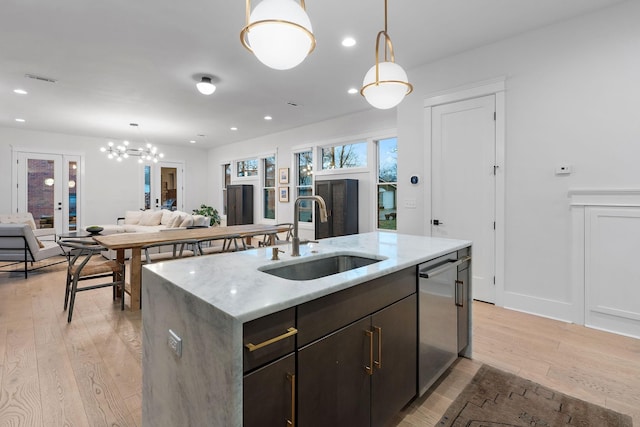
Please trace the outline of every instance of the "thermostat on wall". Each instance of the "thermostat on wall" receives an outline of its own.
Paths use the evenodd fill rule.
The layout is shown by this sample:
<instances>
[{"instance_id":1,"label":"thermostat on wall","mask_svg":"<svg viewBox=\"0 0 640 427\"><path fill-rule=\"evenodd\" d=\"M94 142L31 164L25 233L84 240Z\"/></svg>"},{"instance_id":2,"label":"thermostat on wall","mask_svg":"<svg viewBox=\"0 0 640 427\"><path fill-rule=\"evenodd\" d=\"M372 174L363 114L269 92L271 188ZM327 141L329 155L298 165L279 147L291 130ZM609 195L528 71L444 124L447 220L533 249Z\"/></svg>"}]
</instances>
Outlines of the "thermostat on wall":
<instances>
[{"instance_id":1,"label":"thermostat on wall","mask_svg":"<svg viewBox=\"0 0 640 427\"><path fill-rule=\"evenodd\" d=\"M416 175L412 175L414 176L411 176L410 180L411 184L418 184L419 180L419 177Z\"/></svg>"}]
</instances>

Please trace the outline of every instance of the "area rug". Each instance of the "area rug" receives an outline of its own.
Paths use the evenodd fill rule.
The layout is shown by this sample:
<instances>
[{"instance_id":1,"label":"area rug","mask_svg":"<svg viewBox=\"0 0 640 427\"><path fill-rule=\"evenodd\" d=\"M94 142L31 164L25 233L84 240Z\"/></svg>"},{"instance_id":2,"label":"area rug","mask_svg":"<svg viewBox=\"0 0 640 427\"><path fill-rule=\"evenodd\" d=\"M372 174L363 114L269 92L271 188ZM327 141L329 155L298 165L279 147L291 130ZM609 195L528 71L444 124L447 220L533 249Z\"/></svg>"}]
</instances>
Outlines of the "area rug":
<instances>
[{"instance_id":1,"label":"area rug","mask_svg":"<svg viewBox=\"0 0 640 427\"><path fill-rule=\"evenodd\" d=\"M608 427L632 427L631 417L563 394L533 382L488 366L483 365L470 383L450 406L437 426L458 427L533 427L579 426Z\"/></svg>"}]
</instances>

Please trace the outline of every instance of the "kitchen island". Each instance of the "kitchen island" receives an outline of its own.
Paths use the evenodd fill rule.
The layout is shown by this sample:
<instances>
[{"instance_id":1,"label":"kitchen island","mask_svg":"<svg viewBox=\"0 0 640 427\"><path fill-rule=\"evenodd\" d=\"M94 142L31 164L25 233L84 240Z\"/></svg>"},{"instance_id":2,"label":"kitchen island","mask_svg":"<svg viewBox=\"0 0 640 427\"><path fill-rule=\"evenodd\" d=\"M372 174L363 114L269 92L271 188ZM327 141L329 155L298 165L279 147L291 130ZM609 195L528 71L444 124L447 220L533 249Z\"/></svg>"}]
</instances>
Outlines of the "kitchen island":
<instances>
[{"instance_id":1,"label":"kitchen island","mask_svg":"<svg viewBox=\"0 0 640 427\"><path fill-rule=\"evenodd\" d=\"M272 248L192 258L146 266L143 271L143 426L241 426L243 422L243 387L244 376L262 362L258 355L248 367L246 337L251 327L261 320L292 313L292 321L300 331L290 327L279 345L291 342L293 356L308 348L318 337L302 334L325 320L321 317L315 317L309 305L332 297L339 306L341 296L352 298L355 290L377 289L376 299L390 300L398 288L406 289L397 299L412 310L400 310L415 319L416 301L417 265L457 251L468 249L472 242L381 232L375 232L320 240L316 245L301 247L301 257L290 257L290 245L282 245L278 260L272 260ZM371 257L376 261L366 266L311 280L289 280L260 270L336 255ZM294 388L305 382L303 377L296 378L295 357L291 356L293 367L291 372L289 401L290 421L295 424L296 407L301 410L305 407L299 396L306 390ZM355 294L353 310L347 307L343 314L336 315L329 309L324 317L330 320L360 310L357 301L369 301L369 296ZM361 369L374 371L374 343L380 350L383 337L374 338L374 332L367 332L370 340L366 351L371 350L371 366ZM398 287L388 277L398 278ZM305 312L312 313L306 318L299 317ZM394 366L386 357L386 367ZM375 363L381 367L381 360Z\"/></svg>"}]
</instances>

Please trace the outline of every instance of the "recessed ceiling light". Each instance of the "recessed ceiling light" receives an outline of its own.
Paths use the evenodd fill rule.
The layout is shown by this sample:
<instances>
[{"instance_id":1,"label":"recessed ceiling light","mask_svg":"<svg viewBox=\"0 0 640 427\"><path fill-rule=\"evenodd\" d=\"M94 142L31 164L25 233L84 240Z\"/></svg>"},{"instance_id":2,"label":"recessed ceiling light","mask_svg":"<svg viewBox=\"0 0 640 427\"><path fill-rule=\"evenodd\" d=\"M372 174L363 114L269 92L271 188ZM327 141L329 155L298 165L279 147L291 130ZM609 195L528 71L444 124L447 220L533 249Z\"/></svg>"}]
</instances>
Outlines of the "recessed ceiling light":
<instances>
[{"instance_id":1,"label":"recessed ceiling light","mask_svg":"<svg viewBox=\"0 0 640 427\"><path fill-rule=\"evenodd\" d=\"M15 88L14 93L18 94L25 95L28 93L26 90L22 89L16 89Z\"/></svg>"},{"instance_id":2,"label":"recessed ceiling light","mask_svg":"<svg viewBox=\"0 0 640 427\"><path fill-rule=\"evenodd\" d=\"M191 140L189 141L191 144L195 144L197 142L195 140Z\"/></svg>"},{"instance_id":3,"label":"recessed ceiling light","mask_svg":"<svg viewBox=\"0 0 640 427\"><path fill-rule=\"evenodd\" d=\"M270 116L265 116L264 119L265 120L270 121L268 120L272 120L272 117Z\"/></svg>"},{"instance_id":4,"label":"recessed ceiling light","mask_svg":"<svg viewBox=\"0 0 640 427\"><path fill-rule=\"evenodd\" d=\"M348 91L349 94L357 94L359 92L358 89L354 88L350 88Z\"/></svg>"},{"instance_id":5,"label":"recessed ceiling light","mask_svg":"<svg viewBox=\"0 0 640 427\"><path fill-rule=\"evenodd\" d=\"M355 45L356 45L356 41L354 38L350 37L347 37L342 40L342 45L345 47L351 47Z\"/></svg>"},{"instance_id":6,"label":"recessed ceiling light","mask_svg":"<svg viewBox=\"0 0 640 427\"><path fill-rule=\"evenodd\" d=\"M16 118L15 121L17 122L21 122L21 123L26 121L25 119L21 118Z\"/></svg>"},{"instance_id":7,"label":"recessed ceiling light","mask_svg":"<svg viewBox=\"0 0 640 427\"><path fill-rule=\"evenodd\" d=\"M239 130L238 129L237 127L231 127L230 130L235 131Z\"/></svg>"}]
</instances>

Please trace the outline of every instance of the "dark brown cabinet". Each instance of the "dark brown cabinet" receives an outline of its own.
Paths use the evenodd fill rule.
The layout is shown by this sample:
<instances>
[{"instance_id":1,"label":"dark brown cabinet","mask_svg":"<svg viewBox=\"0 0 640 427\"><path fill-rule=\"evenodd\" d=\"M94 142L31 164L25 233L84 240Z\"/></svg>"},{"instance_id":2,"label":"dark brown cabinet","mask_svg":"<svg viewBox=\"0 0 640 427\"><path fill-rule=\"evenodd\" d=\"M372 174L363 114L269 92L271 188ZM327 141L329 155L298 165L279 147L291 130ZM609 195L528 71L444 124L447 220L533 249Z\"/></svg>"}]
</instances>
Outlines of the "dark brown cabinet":
<instances>
[{"instance_id":1,"label":"dark brown cabinet","mask_svg":"<svg viewBox=\"0 0 640 427\"><path fill-rule=\"evenodd\" d=\"M417 312L416 279L414 269L407 269L327 296L298 306L298 426L348 425L353 426L384 426L416 395L417 337Z\"/></svg>"},{"instance_id":2,"label":"dark brown cabinet","mask_svg":"<svg viewBox=\"0 0 640 427\"><path fill-rule=\"evenodd\" d=\"M243 425L247 427L280 426L287 420L294 425L295 421L295 377L296 369L295 346L295 308L290 308L252 321L243 325Z\"/></svg>"},{"instance_id":3,"label":"dark brown cabinet","mask_svg":"<svg viewBox=\"0 0 640 427\"><path fill-rule=\"evenodd\" d=\"M285 426L288 420L294 425L295 419L295 354L293 353L285 357L261 368L245 376L243 382L243 427Z\"/></svg>"},{"instance_id":4,"label":"dark brown cabinet","mask_svg":"<svg viewBox=\"0 0 640 427\"><path fill-rule=\"evenodd\" d=\"M315 194L320 196L325 200L327 207L328 221L324 223L320 222L319 217L318 205L316 203L315 228L315 238L317 239L354 234L358 234L358 180L350 179L343 179L341 180L328 180L316 181L315 186Z\"/></svg>"},{"instance_id":5,"label":"dark brown cabinet","mask_svg":"<svg viewBox=\"0 0 640 427\"><path fill-rule=\"evenodd\" d=\"M253 185L229 185L227 188L227 225L234 225L253 224Z\"/></svg>"}]
</instances>

